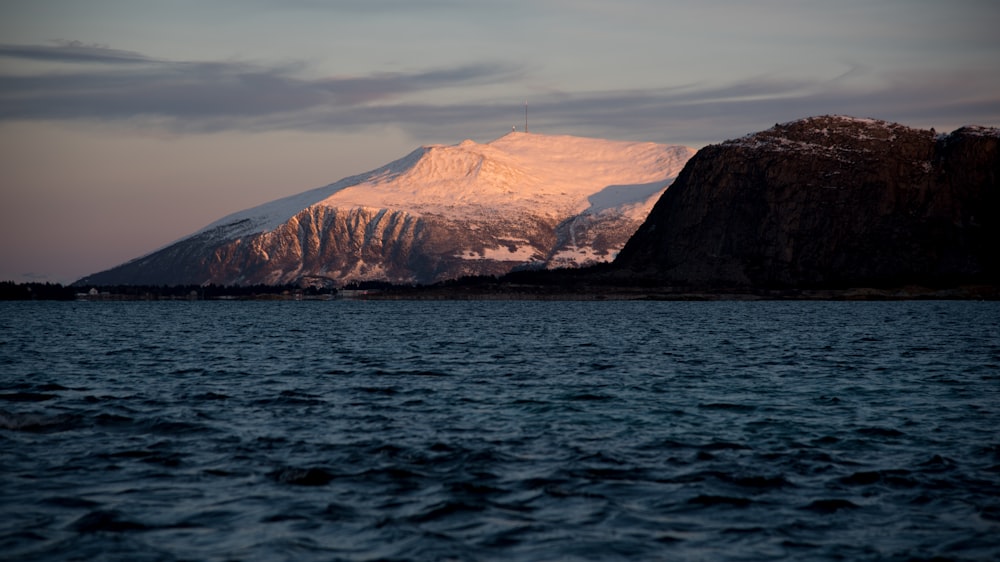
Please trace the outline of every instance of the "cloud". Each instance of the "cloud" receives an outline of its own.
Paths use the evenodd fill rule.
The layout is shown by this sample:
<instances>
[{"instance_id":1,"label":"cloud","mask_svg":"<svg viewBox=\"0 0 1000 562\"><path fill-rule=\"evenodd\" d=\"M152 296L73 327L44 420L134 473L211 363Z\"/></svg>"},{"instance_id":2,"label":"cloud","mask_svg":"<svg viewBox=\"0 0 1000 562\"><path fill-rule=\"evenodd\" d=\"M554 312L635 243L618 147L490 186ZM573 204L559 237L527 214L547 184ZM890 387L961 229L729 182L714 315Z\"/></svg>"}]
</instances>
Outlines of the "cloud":
<instances>
[{"instance_id":1,"label":"cloud","mask_svg":"<svg viewBox=\"0 0 1000 562\"><path fill-rule=\"evenodd\" d=\"M349 105L376 101L407 93L453 86L461 86L466 87L506 81L517 75L518 71L500 64L474 64L462 66L411 73L378 73L365 77L343 78L333 78L317 81L316 85L333 94L338 102Z\"/></svg>"},{"instance_id":2,"label":"cloud","mask_svg":"<svg viewBox=\"0 0 1000 562\"><path fill-rule=\"evenodd\" d=\"M100 45L88 45L78 41L63 41L51 46L43 45L30 45L0 44L0 57L15 58L53 62L82 63L128 64L147 63L154 60L135 52L115 49Z\"/></svg>"},{"instance_id":3,"label":"cloud","mask_svg":"<svg viewBox=\"0 0 1000 562\"><path fill-rule=\"evenodd\" d=\"M50 46L0 44L0 56L69 63L69 69L31 74L0 72L0 120L81 120L140 124L180 132L303 130L312 131L360 129L375 126L399 126L419 138L464 138L470 136L497 136L521 121L521 104L531 78L523 68L498 62L470 64L408 72L379 73L357 76L306 77L303 65L266 65L229 61L188 62L159 59L132 52L71 42ZM698 145L722 140L809 115L836 113L898 121L909 125L942 128L972 123L992 125L1000 124L1000 89L994 76L969 72L877 75L865 67L851 66L848 71L827 80L765 76L738 79L722 84L687 84L668 87L565 93L547 91L530 97L532 129L540 131L674 142ZM447 104L427 104L431 91L448 89ZM501 97L484 96L480 87L489 87Z\"/></svg>"},{"instance_id":4,"label":"cloud","mask_svg":"<svg viewBox=\"0 0 1000 562\"><path fill-rule=\"evenodd\" d=\"M612 138L637 139L702 146L768 128L773 124L815 115L840 114L876 118L945 131L969 124L1000 126L1000 92L978 77L968 74L902 76L876 84L839 80L809 80L760 77L719 85L693 84L674 88L614 90L573 94L549 94L529 102L531 129L537 132L568 133ZM347 115L338 113L314 115L307 121L291 123L295 128L318 129L347 125L360 126L369 123L393 123L412 131L418 138L441 137L457 139L472 135L508 132L511 125L522 126L521 100L510 100L506 103L488 104L473 103L436 106L421 104L399 104L376 107L361 107Z\"/></svg>"},{"instance_id":5,"label":"cloud","mask_svg":"<svg viewBox=\"0 0 1000 562\"><path fill-rule=\"evenodd\" d=\"M453 9L468 7L470 0L424 0L416 4L411 0L267 0L258 0L257 5L277 10L300 9L316 11L325 11L341 13L345 12L379 14L390 12L409 11L417 11Z\"/></svg>"},{"instance_id":6,"label":"cloud","mask_svg":"<svg viewBox=\"0 0 1000 562\"><path fill-rule=\"evenodd\" d=\"M253 118L272 121L274 116L320 108L335 111L366 103L387 100L405 94L458 86L467 87L507 80L518 73L518 69L499 64L475 64L405 73L382 73L353 77L301 78L296 76L297 66L263 66L242 62L182 62L157 59L131 52L66 42L56 47L29 45L0 45L0 56L69 63L110 63L111 67L83 65L59 72L0 74L0 120L77 119L119 120L146 117L176 121L183 127L185 121L210 118L217 128L240 127Z\"/></svg>"}]
</instances>

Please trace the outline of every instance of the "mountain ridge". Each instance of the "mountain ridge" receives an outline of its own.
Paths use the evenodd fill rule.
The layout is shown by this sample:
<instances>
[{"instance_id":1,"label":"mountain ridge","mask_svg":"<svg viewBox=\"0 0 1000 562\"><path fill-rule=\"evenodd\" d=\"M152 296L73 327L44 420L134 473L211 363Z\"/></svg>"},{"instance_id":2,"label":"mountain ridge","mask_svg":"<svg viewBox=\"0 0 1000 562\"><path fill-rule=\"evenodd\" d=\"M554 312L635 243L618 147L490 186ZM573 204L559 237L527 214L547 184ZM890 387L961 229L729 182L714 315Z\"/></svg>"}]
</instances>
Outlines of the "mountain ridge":
<instances>
[{"instance_id":1,"label":"mountain ridge","mask_svg":"<svg viewBox=\"0 0 1000 562\"><path fill-rule=\"evenodd\" d=\"M82 278L75 284L276 284L319 279L335 285L358 280L384 280L399 283L425 283L469 275L502 274L514 268L577 266L611 260L695 150L682 146L530 133L511 133L484 145L470 140L453 145L425 145L384 166L330 184L233 213L168 246L105 271Z\"/></svg>"}]
</instances>

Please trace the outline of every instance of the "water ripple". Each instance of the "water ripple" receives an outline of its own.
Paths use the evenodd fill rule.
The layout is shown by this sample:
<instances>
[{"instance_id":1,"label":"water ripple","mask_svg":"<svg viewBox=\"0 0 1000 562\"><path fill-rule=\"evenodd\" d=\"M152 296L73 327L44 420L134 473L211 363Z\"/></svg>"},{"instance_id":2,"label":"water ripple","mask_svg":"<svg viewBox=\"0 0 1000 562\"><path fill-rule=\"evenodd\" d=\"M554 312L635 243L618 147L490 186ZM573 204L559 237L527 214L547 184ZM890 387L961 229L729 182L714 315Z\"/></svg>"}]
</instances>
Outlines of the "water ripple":
<instances>
[{"instance_id":1,"label":"water ripple","mask_svg":"<svg viewBox=\"0 0 1000 562\"><path fill-rule=\"evenodd\" d=\"M459 560L806 559L825 560L994 559L1000 556L1000 385L1000 309L996 303L523 303L326 302L322 303L1 303L0 478L0 543L11 560L114 559Z\"/></svg>"}]
</instances>

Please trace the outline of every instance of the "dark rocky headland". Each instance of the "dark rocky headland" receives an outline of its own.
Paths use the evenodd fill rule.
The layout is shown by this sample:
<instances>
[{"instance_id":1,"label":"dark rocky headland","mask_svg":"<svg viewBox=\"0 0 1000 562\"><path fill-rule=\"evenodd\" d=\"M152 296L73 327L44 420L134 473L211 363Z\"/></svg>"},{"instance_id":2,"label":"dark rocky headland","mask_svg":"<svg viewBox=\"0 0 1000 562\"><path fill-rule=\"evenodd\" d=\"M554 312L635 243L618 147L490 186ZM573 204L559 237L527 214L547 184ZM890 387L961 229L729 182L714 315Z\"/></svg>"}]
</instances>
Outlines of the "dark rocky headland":
<instances>
[{"instance_id":1,"label":"dark rocky headland","mask_svg":"<svg viewBox=\"0 0 1000 562\"><path fill-rule=\"evenodd\" d=\"M1000 130L965 127L945 136L884 122L837 117L817 117L782 125L747 137L704 148L694 156L614 262L619 274L654 279L666 284L713 287L844 287L924 284L935 286L997 281L1000 231Z\"/></svg>"}]
</instances>

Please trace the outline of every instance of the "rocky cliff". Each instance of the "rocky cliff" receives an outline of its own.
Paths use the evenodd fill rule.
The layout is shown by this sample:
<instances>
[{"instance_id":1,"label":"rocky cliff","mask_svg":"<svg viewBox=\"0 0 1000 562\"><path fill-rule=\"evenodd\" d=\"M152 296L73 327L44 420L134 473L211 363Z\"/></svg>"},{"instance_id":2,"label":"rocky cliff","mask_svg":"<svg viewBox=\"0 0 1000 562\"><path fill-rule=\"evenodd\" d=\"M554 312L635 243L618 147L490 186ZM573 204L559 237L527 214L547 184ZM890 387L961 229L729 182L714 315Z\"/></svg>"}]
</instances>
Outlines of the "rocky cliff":
<instances>
[{"instance_id":1,"label":"rocky cliff","mask_svg":"<svg viewBox=\"0 0 1000 562\"><path fill-rule=\"evenodd\" d=\"M688 163L614 262L615 277L669 285L699 287L836 287L917 284L942 285L1000 280L1000 129L965 127L945 136L882 121L826 116L792 122L752 135L703 148Z\"/></svg>"}]
</instances>

